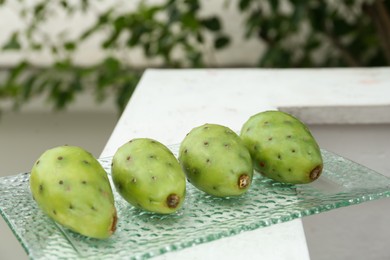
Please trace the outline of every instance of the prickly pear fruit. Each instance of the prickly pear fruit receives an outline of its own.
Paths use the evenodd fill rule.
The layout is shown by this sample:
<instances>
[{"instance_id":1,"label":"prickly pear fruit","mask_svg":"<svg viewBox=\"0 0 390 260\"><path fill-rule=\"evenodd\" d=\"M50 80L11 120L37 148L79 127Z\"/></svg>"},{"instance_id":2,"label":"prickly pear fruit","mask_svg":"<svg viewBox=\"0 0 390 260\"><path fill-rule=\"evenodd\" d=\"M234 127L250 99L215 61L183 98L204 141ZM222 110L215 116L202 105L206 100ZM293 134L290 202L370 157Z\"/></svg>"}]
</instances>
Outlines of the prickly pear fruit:
<instances>
[{"instance_id":1,"label":"prickly pear fruit","mask_svg":"<svg viewBox=\"0 0 390 260\"><path fill-rule=\"evenodd\" d=\"M177 160L171 151L163 144L155 140L147 138L136 138L121 146L116 152L113 158L112 171L113 182L117 190L122 197L133 206L148 211L163 214L169 214L174 212L181 208L185 199L186 189L186 181L185 176Z\"/></svg>"},{"instance_id":2,"label":"prickly pear fruit","mask_svg":"<svg viewBox=\"0 0 390 260\"><path fill-rule=\"evenodd\" d=\"M319 177L323 168L323 163L320 149L316 141L305 124L289 114L279 111L265 111L252 116L243 125L240 135L251 154L254 162L254 166L257 171L270 178L280 182L296 184L310 183Z\"/></svg>"},{"instance_id":3,"label":"prickly pear fruit","mask_svg":"<svg viewBox=\"0 0 390 260\"><path fill-rule=\"evenodd\" d=\"M39 206L46 214L57 222L70 229L83 235L100 239L107 238L115 232L117 219L117 215L112 191L107 174L100 164L90 153L79 147L73 146L59 146L46 151L42 154L32 167L30 178L30 187L33 197Z\"/></svg>"},{"instance_id":4,"label":"prickly pear fruit","mask_svg":"<svg viewBox=\"0 0 390 260\"><path fill-rule=\"evenodd\" d=\"M227 127L215 124L205 124L192 129L180 144L179 155L179 160L186 174L189 181L197 188L209 194L221 197L241 195L247 191L251 183L253 174L253 165L249 152L238 135Z\"/></svg>"}]
</instances>

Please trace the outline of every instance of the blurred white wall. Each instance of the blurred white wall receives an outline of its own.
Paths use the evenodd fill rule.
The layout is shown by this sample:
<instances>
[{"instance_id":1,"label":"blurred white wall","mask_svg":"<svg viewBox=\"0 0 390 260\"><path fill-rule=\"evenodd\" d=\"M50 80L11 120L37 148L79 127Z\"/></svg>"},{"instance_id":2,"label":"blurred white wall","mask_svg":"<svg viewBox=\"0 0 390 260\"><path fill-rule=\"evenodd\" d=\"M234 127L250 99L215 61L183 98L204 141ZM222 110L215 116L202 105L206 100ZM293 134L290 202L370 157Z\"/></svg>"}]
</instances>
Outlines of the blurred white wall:
<instances>
[{"instance_id":1,"label":"blurred white wall","mask_svg":"<svg viewBox=\"0 0 390 260\"><path fill-rule=\"evenodd\" d=\"M316 215L302 218L310 255L312 260L326 260L330 259L337 260L351 259L362 260L370 259L381 260L390 259L390 251L388 246L390 229L388 222L390 214L390 199L386 198L334 210ZM331 124L329 125L310 125L309 127L322 148L326 149L374 170L390 178L390 124Z\"/></svg>"}]
</instances>

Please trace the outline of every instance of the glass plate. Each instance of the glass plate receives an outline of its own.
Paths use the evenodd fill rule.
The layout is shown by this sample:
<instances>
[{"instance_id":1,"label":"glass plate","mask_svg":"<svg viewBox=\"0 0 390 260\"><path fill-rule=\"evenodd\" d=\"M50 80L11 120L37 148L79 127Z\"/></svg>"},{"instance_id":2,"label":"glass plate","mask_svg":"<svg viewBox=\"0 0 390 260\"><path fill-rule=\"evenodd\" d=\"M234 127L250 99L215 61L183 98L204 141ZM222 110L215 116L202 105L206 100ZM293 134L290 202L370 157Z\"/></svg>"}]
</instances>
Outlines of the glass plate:
<instances>
[{"instance_id":1,"label":"glass plate","mask_svg":"<svg viewBox=\"0 0 390 260\"><path fill-rule=\"evenodd\" d=\"M107 240L90 239L77 234L60 226L44 215L33 200L28 185L29 173L0 178L0 212L29 255L31 259L64 258L68 259L77 258L93 259L100 258L106 259L117 258L143 259L173 251L251 230L342 207L390 196L390 179L367 168L326 151L322 150L324 161L324 171L321 177L311 184L299 185L290 185L278 183L256 174L249 192L238 198L217 198L209 196L188 184L186 201L182 209L174 215L161 215L144 212L134 208L127 203L114 191L119 220L115 234ZM111 158L98 159L110 175ZM169 147L177 155L179 145Z\"/></svg>"}]
</instances>

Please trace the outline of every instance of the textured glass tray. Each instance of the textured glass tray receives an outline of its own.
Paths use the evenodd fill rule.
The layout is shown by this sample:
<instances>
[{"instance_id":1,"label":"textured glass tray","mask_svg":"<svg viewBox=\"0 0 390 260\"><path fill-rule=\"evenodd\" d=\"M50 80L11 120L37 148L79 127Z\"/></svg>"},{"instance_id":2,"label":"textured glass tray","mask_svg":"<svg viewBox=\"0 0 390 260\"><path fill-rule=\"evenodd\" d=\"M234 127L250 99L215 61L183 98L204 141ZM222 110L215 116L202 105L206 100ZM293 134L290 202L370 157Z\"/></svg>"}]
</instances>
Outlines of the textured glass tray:
<instances>
[{"instance_id":1,"label":"textured glass tray","mask_svg":"<svg viewBox=\"0 0 390 260\"><path fill-rule=\"evenodd\" d=\"M120 197L113 187L119 219L116 233L108 239L104 240L89 239L59 226L43 214L37 207L31 196L28 183L29 173L0 178L0 212L16 236L32 259L63 258L106 259L121 258L145 259L171 251L175 251L198 244L237 234L244 231L252 230L341 207L390 196L390 179L362 166L326 151L322 150L324 161L324 171L322 176L312 184L300 185L286 185L269 180L257 174L248 193L238 198L215 198L197 190L188 184L186 201L183 208L176 214L163 216L144 212L129 205ZM110 174L111 158L104 158L99 161ZM172 151L177 155L178 146L171 146Z\"/></svg>"}]
</instances>

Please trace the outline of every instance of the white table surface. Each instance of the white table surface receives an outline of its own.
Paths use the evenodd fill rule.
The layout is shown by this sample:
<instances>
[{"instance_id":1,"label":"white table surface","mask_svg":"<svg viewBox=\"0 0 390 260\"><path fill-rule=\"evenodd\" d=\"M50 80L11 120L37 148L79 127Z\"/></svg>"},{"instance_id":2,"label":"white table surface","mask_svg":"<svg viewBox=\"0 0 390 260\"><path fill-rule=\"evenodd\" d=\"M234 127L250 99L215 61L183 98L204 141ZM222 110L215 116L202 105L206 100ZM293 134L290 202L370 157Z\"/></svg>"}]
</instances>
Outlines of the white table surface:
<instances>
[{"instance_id":1,"label":"white table surface","mask_svg":"<svg viewBox=\"0 0 390 260\"><path fill-rule=\"evenodd\" d=\"M319 123L329 122L352 123L390 123L390 113L381 113L390 109L390 67L369 69L234 69L214 70L158 70L152 69L145 72L137 88L103 151L102 155L113 155L118 147L129 138L147 136L154 137L167 144L179 143L190 129L204 123L220 123L238 131L249 116L263 110L280 108L285 109L294 108L305 116L308 121ZM314 110L317 114L310 114Z\"/></svg>"},{"instance_id":2,"label":"white table surface","mask_svg":"<svg viewBox=\"0 0 390 260\"><path fill-rule=\"evenodd\" d=\"M375 69L347 69L295 70L246 69L200 70L147 70L142 78L103 151L101 157L112 156L119 147L132 138L141 137L153 138L167 145L179 143L192 128L205 123L215 123L224 125L234 130L240 130L241 126L251 115L268 109L289 108L303 108L299 112L310 111L310 107L318 109L317 114L310 113L301 113L308 121L325 120L338 117L322 107L336 109L344 116L338 120L354 122L363 118L356 115L356 108L363 108L363 112L373 108L378 110L390 109L390 68L377 68ZM237 259L309 259L303 227L300 218L292 221L241 233L237 235L158 256L156 259ZM366 121L390 122L389 114L380 116L375 113L363 113ZM350 110L345 108L355 108Z\"/></svg>"}]
</instances>

